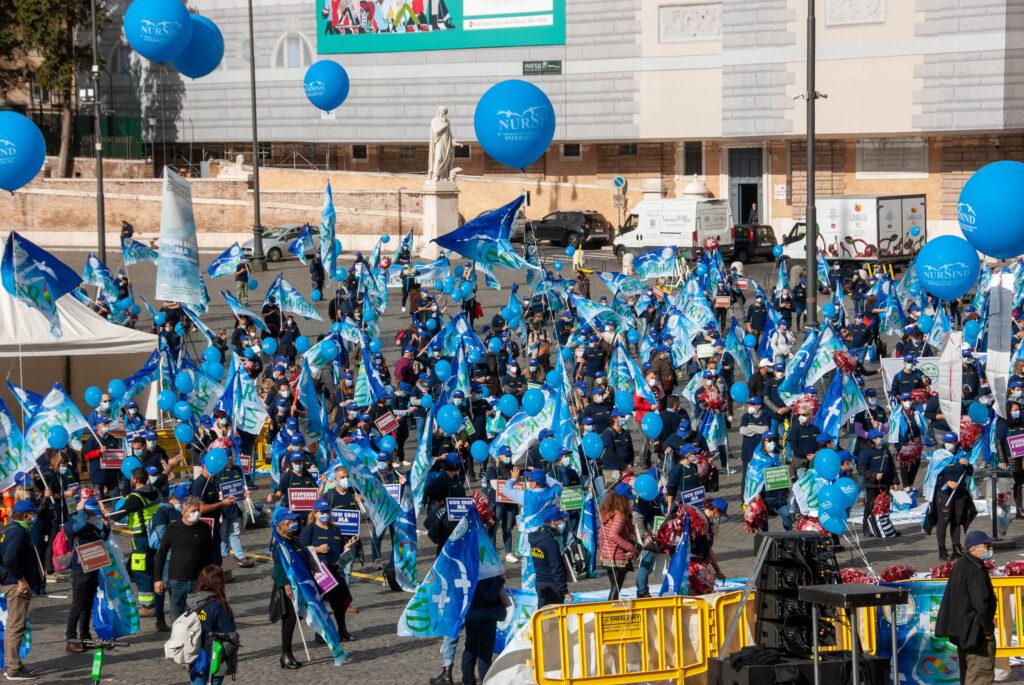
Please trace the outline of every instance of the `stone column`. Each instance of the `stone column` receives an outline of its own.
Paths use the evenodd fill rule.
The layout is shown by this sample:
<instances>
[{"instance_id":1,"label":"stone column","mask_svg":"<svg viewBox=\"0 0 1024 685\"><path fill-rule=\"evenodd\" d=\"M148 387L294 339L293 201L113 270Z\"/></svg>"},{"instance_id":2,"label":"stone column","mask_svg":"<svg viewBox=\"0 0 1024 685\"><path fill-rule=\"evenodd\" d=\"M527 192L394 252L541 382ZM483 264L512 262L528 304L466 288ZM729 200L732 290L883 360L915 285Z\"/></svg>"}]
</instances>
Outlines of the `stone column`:
<instances>
[{"instance_id":1,"label":"stone column","mask_svg":"<svg viewBox=\"0 0 1024 685\"><path fill-rule=\"evenodd\" d=\"M459 191L455 181L445 180L426 180L422 193L422 235L419 241L419 256L424 259L436 259L439 253L439 248L432 240L457 228L459 224L459 206L458 201Z\"/></svg>"}]
</instances>

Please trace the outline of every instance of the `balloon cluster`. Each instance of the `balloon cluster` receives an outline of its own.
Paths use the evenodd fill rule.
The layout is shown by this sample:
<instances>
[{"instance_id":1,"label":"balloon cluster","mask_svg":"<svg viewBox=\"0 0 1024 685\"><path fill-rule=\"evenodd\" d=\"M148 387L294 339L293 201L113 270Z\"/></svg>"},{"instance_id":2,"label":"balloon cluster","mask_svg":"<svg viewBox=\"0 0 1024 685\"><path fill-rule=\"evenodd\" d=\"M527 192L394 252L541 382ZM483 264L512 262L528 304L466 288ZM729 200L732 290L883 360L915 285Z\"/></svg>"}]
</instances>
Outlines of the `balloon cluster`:
<instances>
[{"instance_id":1,"label":"balloon cluster","mask_svg":"<svg viewBox=\"0 0 1024 685\"><path fill-rule=\"evenodd\" d=\"M180 73L191 78L198 78L208 75L220 65L224 52L224 41L221 32L214 22L198 14L190 14L185 4L163 0L133 0L126 11L123 20L124 34L134 51L151 61L161 63L170 62Z\"/></svg>"}]
</instances>

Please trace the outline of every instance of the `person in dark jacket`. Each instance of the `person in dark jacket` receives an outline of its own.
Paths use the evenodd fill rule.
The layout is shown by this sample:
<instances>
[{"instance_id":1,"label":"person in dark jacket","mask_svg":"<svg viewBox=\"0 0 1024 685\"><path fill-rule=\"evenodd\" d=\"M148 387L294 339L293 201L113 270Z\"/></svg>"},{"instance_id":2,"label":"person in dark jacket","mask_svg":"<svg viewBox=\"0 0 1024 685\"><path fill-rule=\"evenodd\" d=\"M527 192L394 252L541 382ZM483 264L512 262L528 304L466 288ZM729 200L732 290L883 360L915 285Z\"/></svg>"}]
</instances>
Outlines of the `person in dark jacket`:
<instances>
[{"instance_id":1,"label":"person in dark jacket","mask_svg":"<svg viewBox=\"0 0 1024 685\"><path fill-rule=\"evenodd\" d=\"M91 497L80 499L75 513L63 528L71 554L70 562L72 597L66 626L67 652L80 653L84 651L82 644L76 641L91 639L89 630L93 604L99 584L99 570L86 572L83 568L76 550L77 546L108 540L111 531L106 519L107 513L102 503Z\"/></svg>"},{"instance_id":2,"label":"person in dark jacket","mask_svg":"<svg viewBox=\"0 0 1024 685\"><path fill-rule=\"evenodd\" d=\"M14 504L10 521L0 534L0 556L3 568L3 578L0 582L0 591L6 596L7 606L4 641L5 675L8 680L27 680L35 677L23 664L20 658L19 649L26 630L28 612L33 588L41 585L41 571L32 548L29 529L37 518L38 510L30 500L20 500Z\"/></svg>"},{"instance_id":3,"label":"person in dark jacket","mask_svg":"<svg viewBox=\"0 0 1024 685\"><path fill-rule=\"evenodd\" d=\"M966 530L977 514L969 489L969 482L974 470L963 450L959 447L956 433L949 432L943 438L943 446L954 457L941 471L936 479L931 505L936 521L936 533L940 558L944 561L949 559L946 549L946 531L948 527L954 558L963 555L960 543L961 529Z\"/></svg>"},{"instance_id":4,"label":"person in dark jacket","mask_svg":"<svg viewBox=\"0 0 1024 685\"><path fill-rule=\"evenodd\" d=\"M994 682L996 598L989 574L984 565L993 555L992 544L994 540L981 530L969 532L965 540L966 553L953 565L937 615L935 627L935 637L946 638L956 646L961 685L989 685Z\"/></svg>"},{"instance_id":5,"label":"person in dark jacket","mask_svg":"<svg viewBox=\"0 0 1024 685\"><path fill-rule=\"evenodd\" d=\"M475 685L483 682L493 657L498 623L505 619L506 611L503 595L505 583L504 574L481 580L477 584L464 622L465 640L462 658L462 685Z\"/></svg>"},{"instance_id":6,"label":"person in dark jacket","mask_svg":"<svg viewBox=\"0 0 1024 685\"><path fill-rule=\"evenodd\" d=\"M619 481L625 470L633 464L635 457L634 447L628 427L629 416L616 409L611 412L612 424L601 435L604 448L601 459L601 465L606 484L612 484Z\"/></svg>"},{"instance_id":7,"label":"person in dark jacket","mask_svg":"<svg viewBox=\"0 0 1024 685\"><path fill-rule=\"evenodd\" d=\"M122 441L108 433L110 417L99 417L95 425L95 437L89 434L83 442L82 452L83 458L88 462L89 480L91 486L99 491L100 499L109 497L116 493L118 486L119 469L103 469L100 458L104 451L122 449Z\"/></svg>"},{"instance_id":8,"label":"person in dark jacket","mask_svg":"<svg viewBox=\"0 0 1024 685\"><path fill-rule=\"evenodd\" d=\"M193 685L222 685L225 675L234 675L237 664L237 651L238 641L237 630L232 609L226 597L224 586L225 582L222 569L214 564L203 568L198 579L196 590L186 598L187 608L197 613L200 622L201 634L199 645L201 651L195 662L190 665L189 677ZM210 675L214 642L220 642L228 652L227 643L233 643L235 658L222 659L216 672Z\"/></svg>"},{"instance_id":9,"label":"person in dark jacket","mask_svg":"<svg viewBox=\"0 0 1024 685\"><path fill-rule=\"evenodd\" d=\"M568 590L567 577L562 558L562 535L566 526L567 514L554 507L548 507L543 514L544 525L529 534L528 539L536 576L535 586L538 598L538 609L553 604L572 603L572 598Z\"/></svg>"},{"instance_id":10,"label":"person in dark jacket","mask_svg":"<svg viewBox=\"0 0 1024 685\"><path fill-rule=\"evenodd\" d=\"M868 519L872 512L874 502L878 495L889 490L895 482L896 470L895 461L889 452L888 445L884 441L885 435L881 429L873 428L866 435L867 443L860 446L858 453L857 472L863 479L865 490L865 500L862 524L863 533L869 534Z\"/></svg>"},{"instance_id":11,"label":"person in dark jacket","mask_svg":"<svg viewBox=\"0 0 1024 685\"><path fill-rule=\"evenodd\" d=\"M294 591L289 582L281 556L280 544L272 544L273 570L273 589L270 619L272 623L281 620L281 646L280 665L282 669L294 670L301 668L302 664L295 659L293 652L293 640L297 619L293 603ZM299 522L300 514L286 510L276 525L276 529L291 556L304 558L308 553L306 549L299 541Z\"/></svg>"},{"instance_id":12,"label":"person in dark jacket","mask_svg":"<svg viewBox=\"0 0 1024 685\"><path fill-rule=\"evenodd\" d=\"M434 512L445 509L445 500L450 497L466 497L466 489L464 484L465 474L462 460L456 452L449 452L438 456L427 475L424 491L424 498L428 506L427 523L437 520L436 556L440 556L441 550L456 525L447 521L446 515L442 520L438 520L440 514Z\"/></svg>"},{"instance_id":13,"label":"person in dark jacket","mask_svg":"<svg viewBox=\"0 0 1024 685\"><path fill-rule=\"evenodd\" d=\"M763 408L763 400L760 396L751 395L748 401L748 408L741 418L739 431L743 438L741 448L741 461L742 465L741 484L741 493L745 481L746 471L756 449L760 444L764 433L770 430L771 416Z\"/></svg>"}]
</instances>

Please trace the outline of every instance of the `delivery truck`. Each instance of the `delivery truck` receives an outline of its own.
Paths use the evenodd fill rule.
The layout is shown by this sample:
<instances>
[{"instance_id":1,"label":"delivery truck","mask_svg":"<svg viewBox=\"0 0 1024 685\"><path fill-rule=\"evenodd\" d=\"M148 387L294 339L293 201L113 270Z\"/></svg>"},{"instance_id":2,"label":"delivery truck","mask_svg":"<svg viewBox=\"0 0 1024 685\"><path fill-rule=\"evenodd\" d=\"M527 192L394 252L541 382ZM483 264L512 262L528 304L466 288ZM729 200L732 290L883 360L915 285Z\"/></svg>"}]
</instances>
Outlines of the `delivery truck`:
<instances>
[{"instance_id":1,"label":"delivery truck","mask_svg":"<svg viewBox=\"0 0 1024 685\"><path fill-rule=\"evenodd\" d=\"M831 261L909 262L927 240L926 202L924 194L916 195L829 197L818 198L816 202L818 231L817 248ZM806 222L797 222L783 240L784 254L792 260L806 259Z\"/></svg>"},{"instance_id":2,"label":"delivery truck","mask_svg":"<svg viewBox=\"0 0 1024 685\"><path fill-rule=\"evenodd\" d=\"M621 260L626 252L636 255L661 247L672 246L679 248L679 256L691 259L702 250L705 240L713 238L718 241L721 254L727 258L732 255L733 239L733 225L730 207L727 200L717 199L667 199L641 200L631 210L613 243L616 256Z\"/></svg>"}]
</instances>

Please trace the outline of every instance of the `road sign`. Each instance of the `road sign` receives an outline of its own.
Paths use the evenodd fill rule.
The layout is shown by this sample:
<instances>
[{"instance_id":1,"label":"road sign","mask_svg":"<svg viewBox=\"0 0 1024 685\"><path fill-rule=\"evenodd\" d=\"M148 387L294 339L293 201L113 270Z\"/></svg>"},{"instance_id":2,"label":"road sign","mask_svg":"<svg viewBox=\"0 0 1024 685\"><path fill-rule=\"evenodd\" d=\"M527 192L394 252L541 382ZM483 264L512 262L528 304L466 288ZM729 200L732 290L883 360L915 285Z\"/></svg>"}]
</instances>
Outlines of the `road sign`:
<instances>
[{"instance_id":1,"label":"road sign","mask_svg":"<svg viewBox=\"0 0 1024 685\"><path fill-rule=\"evenodd\" d=\"M625 187L626 183L626 179L621 175L615 177L613 181L613 186L620 189Z\"/></svg>"}]
</instances>

